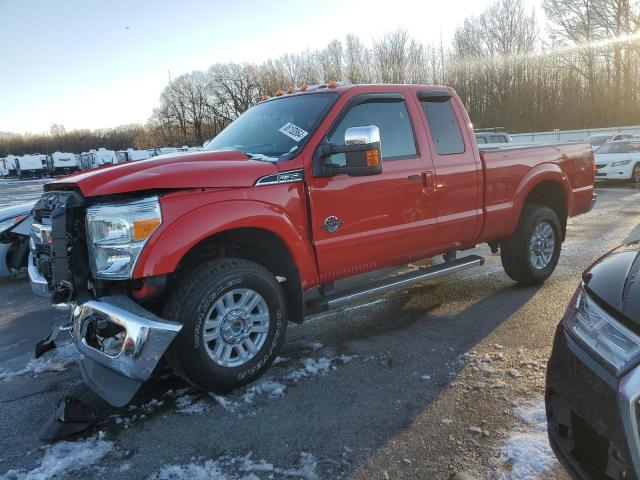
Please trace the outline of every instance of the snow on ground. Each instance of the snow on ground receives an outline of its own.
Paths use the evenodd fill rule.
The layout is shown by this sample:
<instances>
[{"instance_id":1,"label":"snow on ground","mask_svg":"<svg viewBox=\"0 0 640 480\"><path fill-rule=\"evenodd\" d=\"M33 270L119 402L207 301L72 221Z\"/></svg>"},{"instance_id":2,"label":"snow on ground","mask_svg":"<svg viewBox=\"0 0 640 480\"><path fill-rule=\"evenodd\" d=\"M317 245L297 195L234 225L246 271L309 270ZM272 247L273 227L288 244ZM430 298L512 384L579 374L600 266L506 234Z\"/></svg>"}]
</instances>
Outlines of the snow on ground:
<instances>
[{"instance_id":1,"label":"snow on ground","mask_svg":"<svg viewBox=\"0 0 640 480\"><path fill-rule=\"evenodd\" d=\"M544 479L554 479L554 475L549 471L558 464L553 452L548 442L544 398L534 398L517 407L514 412L519 421L519 425L511 433L506 443L501 449L501 478L505 480Z\"/></svg>"},{"instance_id":2,"label":"snow on ground","mask_svg":"<svg viewBox=\"0 0 640 480\"><path fill-rule=\"evenodd\" d=\"M315 359L310 357L300 360L301 367L290 371L281 376L275 376L263 378L229 395L208 394L211 398L225 410L230 413L241 413L254 405L260 398L267 399L279 398L286 394L287 388L292 386L303 380L314 376L323 375L336 370L341 365L350 361L355 357L347 355L326 356ZM183 389L175 392L171 391L167 393L176 399L176 413L191 414L203 413L210 410L212 405L205 397L201 397L191 389ZM147 409L146 405L139 408Z\"/></svg>"},{"instance_id":3,"label":"snow on ground","mask_svg":"<svg viewBox=\"0 0 640 480\"><path fill-rule=\"evenodd\" d=\"M165 395L165 399L153 399L144 404L128 406L128 415L123 411L110 417L114 423L128 429L132 423L145 418L167 402L175 405L173 413L190 415L201 414L211 411L217 404L227 412L242 417L246 415L255 415L255 407L261 402L283 397L286 393L288 388L295 386L299 382L315 376L322 376L337 370L339 366L351 361L356 356L344 355L326 356L315 358L308 357L299 360L300 367L279 374L275 374L259 379L255 382L228 395L218 395L211 392L207 395L188 387L176 390L168 390ZM215 464L197 466L200 469L216 469ZM278 363L287 363L290 358L282 358ZM318 344L310 347L316 350L323 347Z\"/></svg>"},{"instance_id":4,"label":"snow on ground","mask_svg":"<svg viewBox=\"0 0 640 480\"><path fill-rule=\"evenodd\" d=\"M66 370L71 363L75 363L81 359L81 355L74 344L70 342L62 345L46 353L39 358L30 360L24 368L14 371L0 370L0 381L11 379L18 376L42 374L47 372L60 371Z\"/></svg>"},{"instance_id":5,"label":"snow on ground","mask_svg":"<svg viewBox=\"0 0 640 480\"><path fill-rule=\"evenodd\" d=\"M201 463L180 464L166 465L158 472L149 477L154 480L181 480L185 479L202 480L257 480L263 478L272 478L276 475L283 477L289 477L307 480L318 480L318 474L316 473L317 463L312 454L302 452L300 456L298 466L294 468L280 468L263 460L257 461L252 460L251 453L243 457L222 457L215 460L207 460Z\"/></svg>"},{"instance_id":6,"label":"snow on ground","mask_svg":"<svg viewBox=\"0 0 640 480\"><path fill-rule=\"evenodd\" d=\"M54 478L65 478L66 474L84 469L96 463L115 449L113 442L105 440L103 431L99 434L84 440L74 442L62 441L46 447L40 466L30 471L22 470L12 470L0 475L0 480L42 480Z\"/></svg>"}]
</instances>

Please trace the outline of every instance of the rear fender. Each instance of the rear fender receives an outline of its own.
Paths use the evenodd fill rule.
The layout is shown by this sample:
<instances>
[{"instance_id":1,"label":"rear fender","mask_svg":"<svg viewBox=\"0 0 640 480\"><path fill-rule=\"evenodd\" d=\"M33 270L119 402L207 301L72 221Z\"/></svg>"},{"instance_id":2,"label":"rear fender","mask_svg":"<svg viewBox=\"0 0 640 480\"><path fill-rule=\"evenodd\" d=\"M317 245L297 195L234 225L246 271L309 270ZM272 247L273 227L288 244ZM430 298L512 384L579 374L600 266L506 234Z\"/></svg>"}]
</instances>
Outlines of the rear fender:
<instances>
[{"instance_id":1,"label":"rear fender","mask_svg":"<svg viewBox=\"0 0 640 480\"><path fill-rule=\"evenodd\" d=\"M567 177L559 166L554 163L542 163L530 169L517 186L510 202L493 206L486 209L485 230L482 237L486 240L493 240L503 238L513 234L517 228L526 199L533 189L544 181L555 181L562 187L567 211L571 212L571 186Z\"/></svg>"}]
</instances>

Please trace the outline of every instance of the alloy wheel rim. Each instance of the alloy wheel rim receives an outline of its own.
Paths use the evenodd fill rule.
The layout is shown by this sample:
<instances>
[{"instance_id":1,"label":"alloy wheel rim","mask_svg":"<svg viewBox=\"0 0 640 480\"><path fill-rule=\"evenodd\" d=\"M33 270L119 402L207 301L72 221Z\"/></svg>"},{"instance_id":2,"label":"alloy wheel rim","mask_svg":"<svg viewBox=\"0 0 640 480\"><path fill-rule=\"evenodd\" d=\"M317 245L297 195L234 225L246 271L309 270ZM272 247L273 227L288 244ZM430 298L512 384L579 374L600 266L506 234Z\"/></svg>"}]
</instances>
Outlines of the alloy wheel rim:
<instances>
[{"instance_id":1,"label":"alloy wheel rim","mask_svg":"<svg viewBox=\"0 0 640 480\"><path fill-rule=\"evenodd\" d=\"M529 249L529 257L531 265L538 270L542 270L550 264L555 250L555 234L551 225L547 222L540 222L535 228L530 240Z\"/></svg>"},{"instance_id":2,"label":"alloy wheel rim","mask_svg":"<svg viewBox=\"0 0 640 480\"><path fill-rule=\"evenodd\" d=\"M268 335L270 319L269 310L265 300L259 293L254 290L244 288L231 290L218 298L207 314L203 327L203 341L209 357L218 365L231 368L241 366L252 360L264 344Z\"/></svg>"},{"instance_id":3,"label":"alloy wheel rim","mask_svg":"<svg viewBox=\"0 0 640 480\"><path fill-rule=\"evenodd\" d=\"M640 183L640 164L636 164L634 167L633 172L634 181L637 183Z\"/></svg>"}]
</instances>

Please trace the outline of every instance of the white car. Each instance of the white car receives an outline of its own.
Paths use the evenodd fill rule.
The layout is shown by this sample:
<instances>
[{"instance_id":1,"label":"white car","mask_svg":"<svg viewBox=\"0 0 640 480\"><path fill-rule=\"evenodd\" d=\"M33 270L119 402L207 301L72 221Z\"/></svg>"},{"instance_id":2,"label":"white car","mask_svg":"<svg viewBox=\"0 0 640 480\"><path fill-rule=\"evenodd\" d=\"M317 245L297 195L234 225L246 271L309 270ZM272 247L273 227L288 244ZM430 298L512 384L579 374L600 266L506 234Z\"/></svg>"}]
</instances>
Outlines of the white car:
<instances>
[{"instance_id":1,"label":"white car","mask_svg":"<svg viewBox=\"0 0 640 480\"><path fill-rule=\"evenodd\" d=\"M623 140L605 143L596 152L596 180L614 179L617 180L632 180L636 183L640 183L640 139L634 140Z\"/></svg>"},{"instance_id":2,"label":"white car","mask_svg":"<svg viewBox=\"0 0 640 480\"><path fill-rule=\"evenodd\" d=\"M623 133L619 133L615 134L595 134L588 137L583 140L592 144L593 151L597 151L601 146L609 142L613 142L623 140L631 140L635 138L633 134Z\"/></svg>"}]
</instances>

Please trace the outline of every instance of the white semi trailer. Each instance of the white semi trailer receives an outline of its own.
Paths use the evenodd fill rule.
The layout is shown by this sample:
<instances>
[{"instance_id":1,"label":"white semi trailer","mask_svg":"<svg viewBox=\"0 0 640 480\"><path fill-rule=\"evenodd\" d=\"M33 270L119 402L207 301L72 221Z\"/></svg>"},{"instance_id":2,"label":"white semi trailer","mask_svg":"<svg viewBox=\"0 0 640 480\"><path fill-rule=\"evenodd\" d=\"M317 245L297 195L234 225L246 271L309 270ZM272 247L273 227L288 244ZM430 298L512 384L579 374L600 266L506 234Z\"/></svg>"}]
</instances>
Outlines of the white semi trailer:
<instances>
[{"instance_id":1,"label":"white semi trailer","mask_svg":"<svg viewBox=\"0 0 640 480\"><path fill-rule=\"evenodd\" d=\"M100 147L97 151L93 149L88 152L84 152L80 154L78 163L81 170L84 170L97 167L114 164L118 163L115 151L105 149Z\"/></svg>"},{"instance_id":2,"label":"white semi trailer","mask_svg":"<svg viewBox=\"0 0 640 480\"><path fill-rule=\"evenodd\" d=\"M38 154L22 155L15 159L15 167L16 175L21 179L28 177L45 177L45 166L43 163L42 155Z\"/></svg>"},{"instance_id":3,"label":"white semi trailer","mask_svg":"<svg viewBox=\"0 0 640 480\"><path fill-rule=\"evenodd\" d=\"M127 162L147 159L152 157L151 153L147 150L136 150L132 148L127 148L129 149L118 151L116 153L117 163L122 163Z\"/></svg>"},{"instance_id":4,"label":"white semi trailer","mask_svg":"<svg viewBox=\"0 0 640 480\"><path fill-rule=\"evenodd\" d=\"M18 157L14 155L9 155L3 159L3 171L7 173L3 174L8 177L16 176L16 160Z\"/></svg>"},{"instance_id":5,"label":"white semi trailer","mask_svg":"<svg viewBox=\"0 0 640 480\"><path fill-rule=\"evenodd\" d=\"M78 170L78 166L75 154L67 152L61 152L57 151L48 156L46 161L48 174L52 176L59 174L68 174L74 171Z\"/></svg>"}]
</instances>

